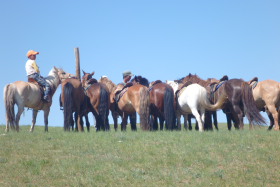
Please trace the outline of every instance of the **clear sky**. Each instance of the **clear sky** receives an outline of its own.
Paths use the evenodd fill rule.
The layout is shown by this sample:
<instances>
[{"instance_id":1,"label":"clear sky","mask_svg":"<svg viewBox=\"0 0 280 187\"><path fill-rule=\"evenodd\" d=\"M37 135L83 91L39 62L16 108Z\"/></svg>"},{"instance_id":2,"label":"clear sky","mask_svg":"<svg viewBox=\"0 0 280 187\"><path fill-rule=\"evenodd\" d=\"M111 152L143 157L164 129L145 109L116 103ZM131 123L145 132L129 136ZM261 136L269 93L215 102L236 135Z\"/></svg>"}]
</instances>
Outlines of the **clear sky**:
<instances>
[{"instance_id":1,"label":"clear sky","mask_svg":"<svg viewBox=\"0 0 280 187\"><path fill-rule=\"evenodd\" d=\"M279 72L280 66L280 0L236 0L232 1L224 0L126 0L99 1L91 0L86 1L62 0L57 1L51 0L46 1L10 0L0 2L0 19L1 27L0 31L1 77L0 84L3 89L6 84L19 80L27 80L25 69L26 55L27 51L32 49L40 52L36 60L43 76L47 75L53 66L62 67L66 72L75 73L75 59L74 48L79 46L81 65L81 69L87 72L95 72L95 78L99 79L103 75L107 75L113 82L118 83L122 81L122 71L131 70L134 74L143 76L150 80L174 80L185 76L190 73L196 74L205 79L212 77L219 78L226 74L231 78L242 78L249 81L256 76L261 80L272 79L280 82ZM58 97L61 92L60 86L54 96L49 119L49 126L63 126L63 113L59 109ZM20 125L31 124L32 110L26 110L20 121ZM6 124L3 98L0 99L0 124ZM39 112L37 120L37 125L43 125L43 112ZM225 115L220 111L218 115L218 122L226 122Z\"/></svg>"}]
</instances>

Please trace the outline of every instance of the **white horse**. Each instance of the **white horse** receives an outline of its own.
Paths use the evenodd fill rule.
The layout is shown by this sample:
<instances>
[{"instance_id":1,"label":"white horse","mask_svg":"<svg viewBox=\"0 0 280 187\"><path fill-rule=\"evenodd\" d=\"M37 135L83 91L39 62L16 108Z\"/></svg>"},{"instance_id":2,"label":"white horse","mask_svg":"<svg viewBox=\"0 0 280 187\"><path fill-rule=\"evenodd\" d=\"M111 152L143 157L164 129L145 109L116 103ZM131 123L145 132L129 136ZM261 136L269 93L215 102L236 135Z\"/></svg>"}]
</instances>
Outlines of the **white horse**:
<instances>
[{"instance_id":1,"label":"white horse","mask_svg":"<svg viewBox=\"0 0 280 187\"><path fill-rule=\"evenodd\" d=\"M39 110L44 110L44 115L45 131L48 131L48 117L52 101L48 103L42 101L42 96L41 91L38 85L34 83L27 82L21 81L17 81L9 84L4 87L4 98L6 113L6 132L8 132L10 127L14 130L19 131L19 123L20 117L24 110L24 107L32 108L33 112L32 125L30 131L33 132L36 121L37 114ZM49 74L46 78L46 80L49 84L51 88L51 99L54 94L57 88L63 79L73 76L72 74L66 73L61 69L54 67L49 73ZM19 109L15 117L14 107L15 103Z\"/></svg>"},{"instance_id":2,"label":"white horse","mask_svg":"<svg viewBox=\"0 0 280 187\"><path fill-rule=\"evenodd\" d=\"M224 100L218 100L216 104L214 105L211 104L207 96L207 92L206 89L198 84L192 84L190 85L182 88L178 93L177 106L176 111L177 123L180 123L180 118L182 114L187 120L187 115L192 113L195 117L198 123L199 129L199 131L203 131L204 127L205 113L205 109L209 110L214 111L221 108L224 102ZM175 94L178 89L179 85L177 82L171 81L166 81L166 83L170 85L173 89Z\"/></svg>"}]
</instances>

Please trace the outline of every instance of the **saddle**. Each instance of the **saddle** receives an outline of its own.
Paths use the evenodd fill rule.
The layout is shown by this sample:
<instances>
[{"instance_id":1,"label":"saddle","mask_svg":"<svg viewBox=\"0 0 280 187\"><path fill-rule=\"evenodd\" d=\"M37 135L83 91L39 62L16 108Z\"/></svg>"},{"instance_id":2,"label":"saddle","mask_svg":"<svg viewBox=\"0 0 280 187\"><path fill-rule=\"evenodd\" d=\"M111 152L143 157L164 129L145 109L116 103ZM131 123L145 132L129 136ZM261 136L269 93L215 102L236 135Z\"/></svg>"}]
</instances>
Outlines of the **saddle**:
<instances>
[{"instance_id":1,"label":"saddle","mask_svg":"<svg viewBox=\"0 0 280 187\"><path fill-rule=\"evenodd\" d=\"M118 103L120 99L128 89L130 87L134 85L132 82L127 83L121 90L116 91L114 99L116 102L117 103Z\"/></svg>"},{"instance_id":2,"label":"saddle","mask_svg":"<svg viewBox=\"0 0 280 187\"><path fill-rule=\"evenodd\" d=\"M211 102L212 103L216 102L214 101L215 99L215 92L229 79L221 79L221 81L217 83L217 82L212 83L208 86L210 86L210 97L209 99Z\"/></svg>"},{"instance_id":3,"label":"saddle","mask_svg":"<svg viewBox=\"0 0 280 187\"><path fill-rule=\"evenodd\" d=\"M255 77L250 81L249 80L249 84L252 89L253 89L257 86L258 82L258 78L256 77Z\"/></svg>"},{"instance_id":4,"label":"saddle","mask_svg":"<svg viewBox=\"0 0 280 187\"><path fill-rule=\"evenodd\" d=\"M36 80L32 78L28 78L28 82L33 84L37 86L38 86L38 87L40 91L42 100L43 100L43 99L45 88L39 84Z\"/></svg>"},{"instance_id":5,"label":"saddle","mask_svg":"<svg viewBox=\"0 0 280 187\"><path fill-rule=\"evenodd\" d=\"M162 81L161 80L157 80L153 82L152 82L150 86L148 91L151 91L154 85L159 84L157 83L162 83Z\"/></svg>"},{"instance_id":6,"label":"saddle","mask_svg":"<svg viewBox=\"0 0 280 187\"><path fill-rule=\"evenodd\" d=\"M184 88L194 83L190 81L188 81L178 87L178 89L175 93L175 97L178 98L180 91Z\"/></svg>"}]
</instances>

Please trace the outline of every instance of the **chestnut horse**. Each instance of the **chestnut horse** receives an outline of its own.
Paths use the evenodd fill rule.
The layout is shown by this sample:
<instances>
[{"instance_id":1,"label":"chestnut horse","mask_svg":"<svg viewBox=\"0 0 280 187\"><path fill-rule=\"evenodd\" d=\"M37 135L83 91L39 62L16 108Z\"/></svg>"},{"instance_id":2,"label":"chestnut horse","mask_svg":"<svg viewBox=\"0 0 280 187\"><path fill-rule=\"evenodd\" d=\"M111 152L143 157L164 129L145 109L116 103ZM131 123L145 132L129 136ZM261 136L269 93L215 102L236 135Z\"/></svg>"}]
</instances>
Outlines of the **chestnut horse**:
<instances>
[{"instance_id":1,"label":"chestnut horse","mask_svg":"<svg viewBox=\"0 0 280 187\"><path fill-rule=\"evenodd\" d=\"M107 131L111 129L110 128L108 119L110 100L109 102L110 97L108 89L106 85L102 83L96 82L98 81L94 79L91 77L95 74L93 73L87 73L83 71L82 84L84 88L86 94L89 99L88 110L88 112L92 112L96 120L96 130L98 131L103 130Z\"/></svg>"},{"instance_id":2,"label":"chestnut horse","mask_svg":"<svg viewBox=\"0 0 280 187\"><path fill-rule=\"evenodd\" d=\"M231 80L225 81L221 84L219 84L219 88L217 88L215 92L212 92L214 97L214 101L218 100L221 97L225 97L226 101L224 104L223 108L228 108L232 116L236 128L244 128L243 118L245 114L248 119L250 124L254 125L258 125L265 124L265 120L264 119L259 112L255 104L252 91L248 83L247 83L241 79L229 79ZM200 78L196 75L190 74L184 78L182 82L186 82L191 81L189 82L197 83L203 86L207 89L210 89L210 84Z\"/></svg>"},{"instance_id":3,"label":"chestnut horse","mask_svg":"<svg viewBox=\"0 0 280 187\"><path fill-rule=\"evenodd\" d=\"M8 132L10 126L14 130L19 131L19 125L20 117L24 110L24 107L32 108L33 110L32 125L30 129L31 133L34 129L37 115L39 110L44 110L44 115L45 131L48 132L48 118L52 101L49 103L42 101L42 94L39 85L34 83L21 81L16 81L5 86L4 91L4 97L6 112L6 122L7 120L6 128L6 132ZM73 76L72 74L66 73L61 69L53 67L46 78L46 81L50 84L51 90L51 99L54 94L57 88L63 79ZM19 109L15 117L14 107L15 103Z\"/></svg>"},{"instance_id":4,"label":"chestnut horse","mask_svg":"<svg viewBox=\"0 0 280 187\"><path fill-rule=\"evenodd\" d=\"M150 101L149 91L147 87L140 84L129 84L131 85L118 84L116 89L113 93L113 95L114 99L116 94L119 94L119 98L116 102L117 110L119 110L122 117L121 130L126 130L127 122L129 114L130 115L134 116L135 112L139 113L140 119L140 126L142 130L150 130L149 121L150 109L149 111ZM132 130L136 130L136 125L132 126ZM120 93L117 93L119 89ZM130 124L133 125L133 123ZM137 120L132 120L135 121Z\"/></svg>"},{"instance_id":5,"label":"chestnut horse","mask_svg":"<svg viewBox=\"0 0 280 187\"><path fill-rule=\"evenodd\" d=\"M270 131L274 125L274 129L278 131L279 129L279 117L280 97L280 83L276 81L272 80L265 80L260 82L259 83L257 78L255 78L249 82L253 90L253 95L257 106L260 111L266 111L270 120L270 124L269 129Z\"/></svg>"},{"instance_id":6,"label":"chestnut horse","mask_svg":"<svg viewBox=\"0 0 280 187\"><path fill-rule=\"evenodd\" d=\"M84 131L81 120L82 116L85 115L86 103L86 97L81 83L78 79L74 78L69 78L64 80L61 84L62 91L61 96L61 104L63 108L64 118L64 130L66 131L70 131L70 127L71 125L73 130L73 113L75 113L75 119L77 126L78 131Z\"/></svg>"},{"instance_id":7,"label":"chestnut horse","mask_svg":"<svg viewBox=\"0 0 280 187\"><path fill-rule=\"evenodd\" d=\"M174 98L174 94L173 90L171 86L159 80L155 81L154 81L149 84L149 81L145 78L141 76L135 76L134 80L132 80L132 82L141 84L147 87L149 87L150 99L150 111L151 119L150 124L151 130L158 130L158 123L157 119L159 118L160 126L160 130L163 130L164 120L165 122L165 128L168 130L172 130L176 127L174 127L175 123L175 113Z\"/></svg>"}]
</instances>

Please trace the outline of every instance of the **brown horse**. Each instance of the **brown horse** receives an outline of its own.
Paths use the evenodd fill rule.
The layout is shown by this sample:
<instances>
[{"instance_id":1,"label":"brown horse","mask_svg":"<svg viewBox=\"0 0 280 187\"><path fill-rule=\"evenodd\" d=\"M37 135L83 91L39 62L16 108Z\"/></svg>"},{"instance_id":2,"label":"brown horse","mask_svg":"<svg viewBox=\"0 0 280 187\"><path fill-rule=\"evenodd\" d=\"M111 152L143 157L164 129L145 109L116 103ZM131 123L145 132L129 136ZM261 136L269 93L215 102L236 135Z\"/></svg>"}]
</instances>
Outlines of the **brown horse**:
<instances>
[{"instance_id":1,"label":"brown horse","mask_svg":"<svg viewBox=\"0 0 280 187\"><path fill-rule=\"evenodd\" d=\"M114 129L117 130L118 126L118 117L119 115L117 110L116 112L116 104L114 99L114 95L113 93L117 86L117 85L112 82L107 76L102 76L99 80L98 82L103 83L105 85L106 85L110 95L110 104L109 108L111 112L112 117L114 122Z\"/></svg>"},{"instance_id":2,"label":"brown horse","mask_svg":"<svg viewBox=\"0 0 280 187\"><path fill-rule=\"evenodd\" d=\"M88 110L88 112L92 112L96 120L96 130L98 131L103 130L107 131L111 129L110 128L108 119L110 100L110 96L109 91L106 85L97 81L97 80L91 77L95 74L93 73L87 73L83 71L82 84L84 88L86 94L89 99Z\"/></svg>"},{"instance_id":3,"label":"brown horse","mask_svg":"<svg viewBox=\"0 0 280 187\"><path fill-rule=\"evenodd\" d=\"M126 130L127 122L129 114L130 115L135 116L136 111L139 114L140 118L140 126L142 130L150 130L149 121L149 110L150 102L149 91L147 87L140 84L134 84L127 87L122 84L118 84L116 89L113 93L114 98L117 93L119 96L119 98L116 102L117 107L120 112L120 114L122 117L121 130ZM136 125L134 126L132 122L131 124L132 126L132 130L136 130ZM136 117L135 117L135 121L136 121Z\"/></svg>"},{"instance_id":4,"label":"brown horse","mask_svg":"<svg viewBox=\"0 0 280 187\"><path fill-rule=\"evenodd\" d=\"M270 131L274 125L274 129L278 131L279 129L279 117L280 97L280 83L276 81L272 80L265 80L260 82L259 83L257 77L249 82L253 90L253 95L257 106L260 111L266 111L270 120L270 124L269 129Z\"/></svg>"},{"instance_id":5,"label":"brown horse","mask_svg":"<svg viewBox=\"0 0 280 187\"><path fill-rule=\"evenodd\" d=\"M74 78L68 78L63 81L61 85L62 90L61 97L61 103L63 108L64 118L64 130L66 131L70 131L70 126L73 126L73 113L75 113L75 119L78 129L78 131L84 131L81 120L82 116L85 114L86 104L86 97L81 83L78 79Z\"/></svg>"},{"instance_id":6,"label":"brown horse","mask_svg":"<svg viewBox=\"0 0 280 187\"><path fill-rule=\"evenodd\" d=\"M259 124L257 125L266 124L264 119L259 112L255 104L253 96L252 91L248 83L247 83L241 79L231 79L216 86L214 91L210 91L213 93L214 101L215 101L221 97L225 97L226 101L224 104L223 108L227 108L230 112L234 121L236 128L244 129L243 117L245 114L248 119L250 124ZM197 83L205 87L206 89L211 90L210 84L200 78L196 75L190 74L184 78L182 82L189 82Z\"/></svg>"},{"instance_id":7,"label":"brown horse","mask_svg":"<svg viewBox=\"0 0 280 187\"><path fill-rule=\"evenodd\" d=\"M4 91L4 97L6 112L6 122L7 120L6 129L7 133L10 127L15 130L19 132L19 123L20 117L24 110L24 107L32 108L33 112L32 125L30 131L32 132L34 129L37 115L39 110L44 110L44 115L45 131L48 131L48 117L52 103L53 102L47 103L42 101L42 95L41 90L38 84L28 82L20 81L16 81L5 86ZM51 97L53 96L57 88L63 79L73 76L72 74L66 73L61 69L55 67L48 73L50 74L46 77L46 81L50 84L51 88ZM15 117L14 107L15 103L18 107L18 111Z\"/></svg>"},{"instance_id":8,"label":"brown horse","mask_svg":"<svg viewBox=\"0 0 280 187\"><path fill-rule=\"evenodd\" d=\"M175 111L174 98L174 94L173 90L171 86L165 83L155 81L157 82L151 83L151 84L149 88L150 94L150 113L152 117L151 120L151 124L153 124L153 129L157 131L157 118L159 118L160 126L160 130L163 130L163 124L165 120L165 127L167 130L171 130L175 129Z\"/></svg>"},{"instance_id":9,"label":"brown horse","mask_svg":"<svg viewBox=\"0 0 280 187\"><path fill-rule=\"evenodd\" d=\"M150 99L150 112L151 118L150 125L152 130L158 130L158 123L157 119L159 118L160 126L160 130L163 130L164 120L165 122L165 128L168 130L172 130L176 127L174 127L175 121L175 113L174 98L174 94L173 90L171 86L159 80L155 81L154 81L149 84L149 81L145 78L141 76L135 76L134 80L133 81L134 83L138 83L147 87L149 87Z\"/></svg>"}]
</instances>

